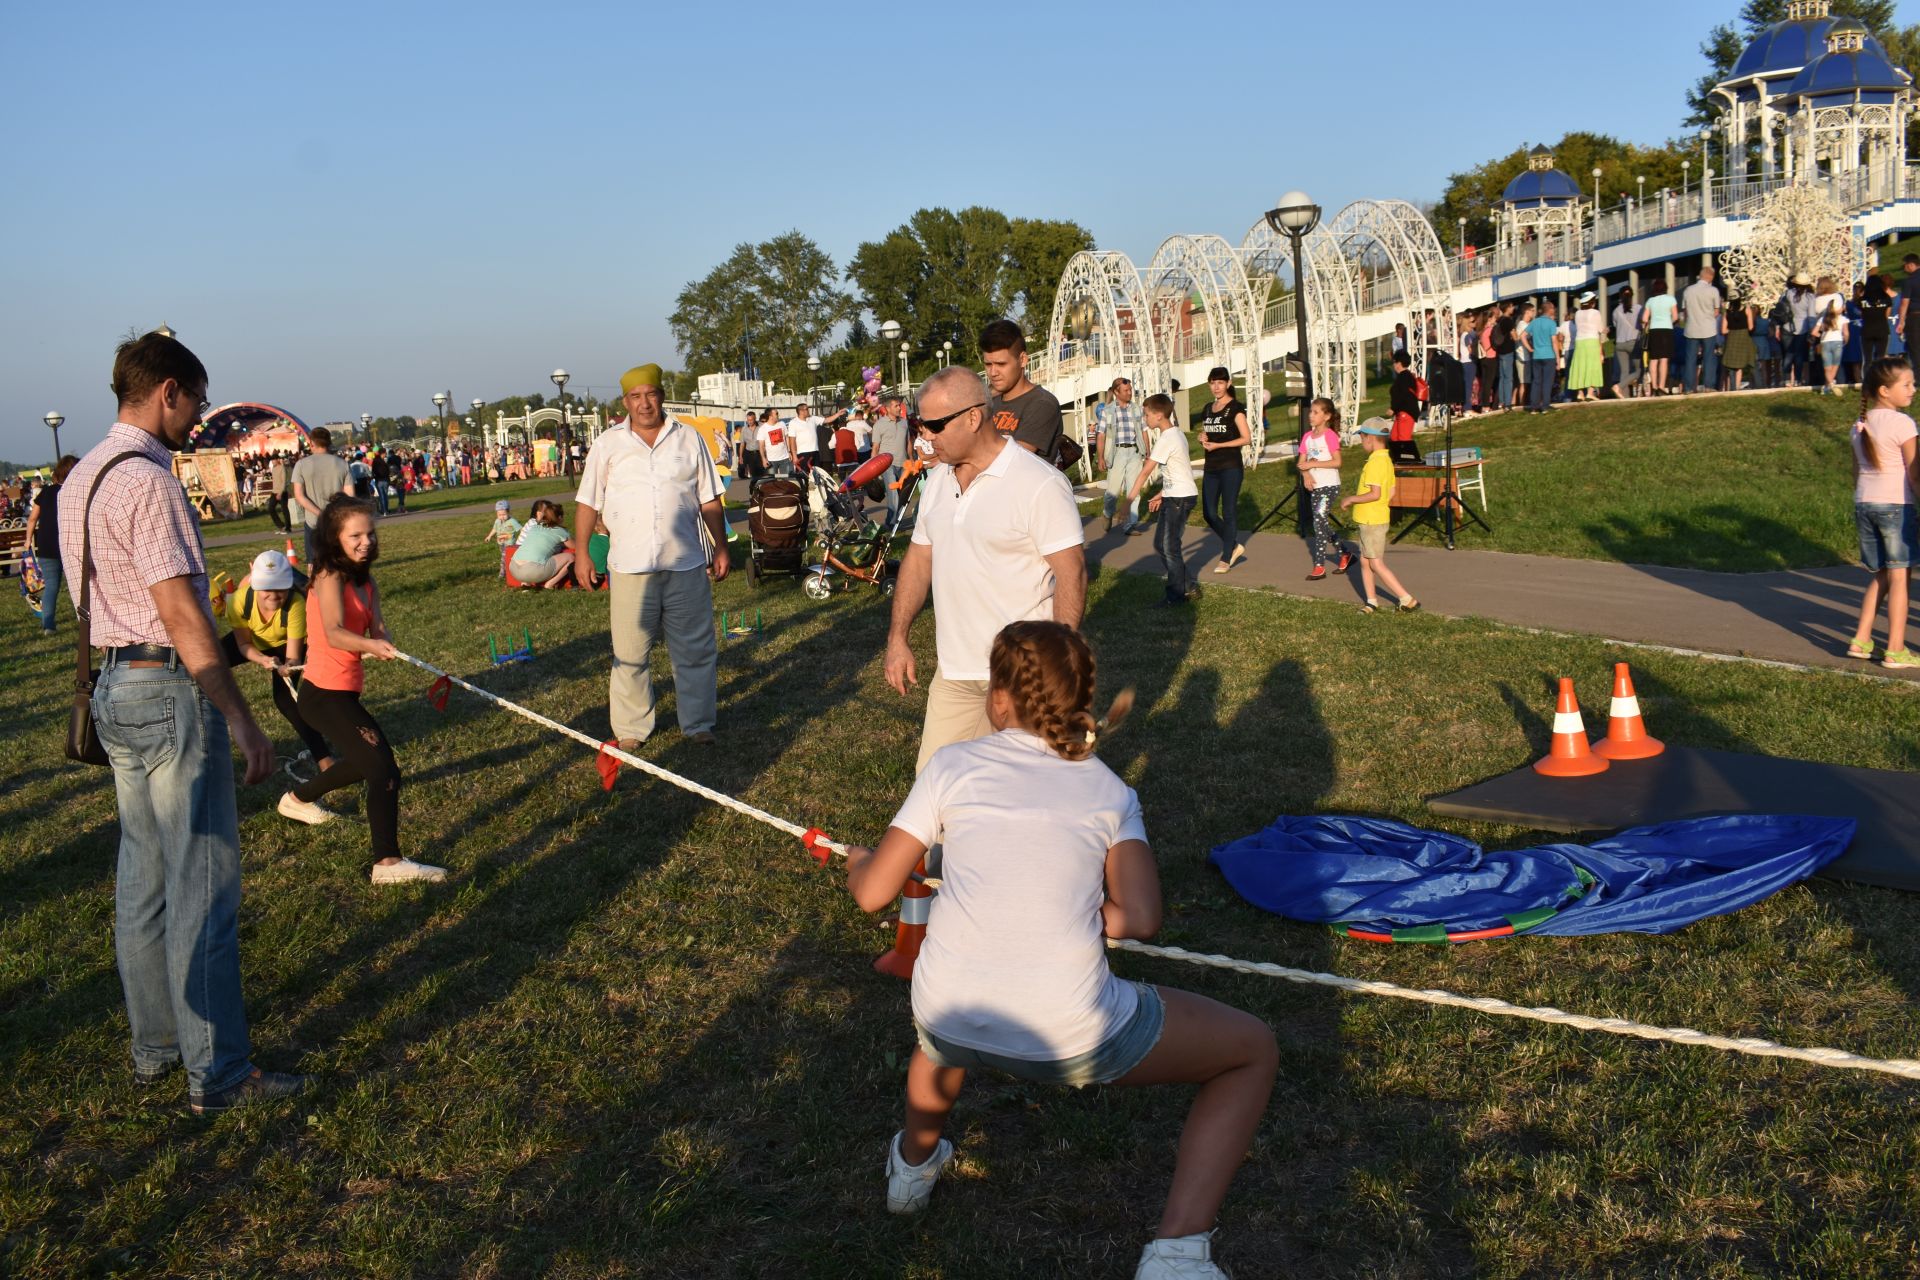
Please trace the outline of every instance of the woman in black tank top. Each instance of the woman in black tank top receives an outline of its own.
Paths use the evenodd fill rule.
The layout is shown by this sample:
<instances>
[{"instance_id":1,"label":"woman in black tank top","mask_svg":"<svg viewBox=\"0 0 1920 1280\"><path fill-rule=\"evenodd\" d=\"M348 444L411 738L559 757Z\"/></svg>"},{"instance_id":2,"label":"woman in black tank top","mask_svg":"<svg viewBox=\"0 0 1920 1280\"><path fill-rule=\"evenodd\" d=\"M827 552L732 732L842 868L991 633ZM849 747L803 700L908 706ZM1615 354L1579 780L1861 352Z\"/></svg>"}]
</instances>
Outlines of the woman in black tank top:
<instances>
[{"instance_id":1,"label":"woman in black tank top","mask_svg":"<svg viewBox=\"0 0 1920 1280\"><path fill-rule=\"evenodd\" d=\"M1208 380L1213 399L1196 418L1196 434L1200 437L1205 453L1202 489L1202 508L1205 521L1222 543L1221 561L1214 570L1223 574L1246 557L1245 549L1238 543L1237 504L1244 473L1242 446L1251 442L1246 406L1231 394L1231 377L1224 367L1216 367Z\"/></svg>"}]
</instances>

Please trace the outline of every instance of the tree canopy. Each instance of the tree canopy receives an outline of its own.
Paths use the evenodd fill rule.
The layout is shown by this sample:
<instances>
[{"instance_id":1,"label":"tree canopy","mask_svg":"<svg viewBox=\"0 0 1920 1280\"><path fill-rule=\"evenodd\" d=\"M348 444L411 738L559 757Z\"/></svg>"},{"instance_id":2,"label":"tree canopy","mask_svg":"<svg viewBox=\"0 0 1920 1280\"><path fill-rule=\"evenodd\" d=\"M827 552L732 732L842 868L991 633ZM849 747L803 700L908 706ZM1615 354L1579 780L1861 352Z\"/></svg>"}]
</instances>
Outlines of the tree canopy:
<instances>
[{"instance_id":1,"label":"tree canopy","mask_svg":"<svg viewBox=\"0 0 1920 1280\"><path fill-rule=\"evenodd\" d=\"M1699 154L1678 141L1652 148L1624 142L1610 136L1576 130L1547 145L1554 153L1555 166L1573 178L1589 201L1594 190L1593 167L1602 169L1599 183L1603 205L1614 205L1624 196L1637 196L1642 189L1651 195L1664 187L1679 187L1683 176L1682 161L1693 161L1693 179L1698 180ZM1444 193L1430 216L1443 243L1459 247L1459 217L1467 217L1467 241L1480 246L1491 242L1495 236L1494 216L1507 183L1527 168L1530 144L1523 144L1507 154L1450 177ZM1644 177L1644 188L1634 179Z\"/></svg>"},{"instance_id":2,"label":"tree canopy","mask_svg":"<svg viewBox=\"0 0 1920 1280\"><path fill-rule=\"evenodd\" d=\"M680 291L668 324L690 370L740 369L751 363L758 376L794 386L806 386L810 378L805 359L820 349L837 325L853 316L853 299L833 285L839 272L832 258L796 229L756 245L741 243L724 262Z\"/></svg>"}]
</instances>

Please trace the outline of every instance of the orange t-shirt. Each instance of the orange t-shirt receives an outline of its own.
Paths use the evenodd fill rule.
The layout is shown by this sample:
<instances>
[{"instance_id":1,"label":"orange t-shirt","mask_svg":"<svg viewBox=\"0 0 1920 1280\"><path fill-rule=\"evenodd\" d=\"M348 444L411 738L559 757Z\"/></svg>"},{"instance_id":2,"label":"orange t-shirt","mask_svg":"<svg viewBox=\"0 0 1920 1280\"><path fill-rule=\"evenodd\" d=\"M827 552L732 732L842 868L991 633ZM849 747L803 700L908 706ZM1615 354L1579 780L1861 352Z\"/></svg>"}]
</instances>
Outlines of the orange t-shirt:
<instances>
[{"instance_id":1,"label":"orange t-shirt","mask_svg":"<svg viewBox=\"0 0 1920 1280\"><path fill-rule=\"evenodd\" d=\"M309 619L308 646L305 661L304 679L319 687L335 691L362 692L364 687L363 657L359 653L343 651L329 644L324 623L310 588L307 611ZM371 629L370 585L366 596L349 583L343 583L343 627L357 635L367 636Z\"/></svg>"}]
</instances>

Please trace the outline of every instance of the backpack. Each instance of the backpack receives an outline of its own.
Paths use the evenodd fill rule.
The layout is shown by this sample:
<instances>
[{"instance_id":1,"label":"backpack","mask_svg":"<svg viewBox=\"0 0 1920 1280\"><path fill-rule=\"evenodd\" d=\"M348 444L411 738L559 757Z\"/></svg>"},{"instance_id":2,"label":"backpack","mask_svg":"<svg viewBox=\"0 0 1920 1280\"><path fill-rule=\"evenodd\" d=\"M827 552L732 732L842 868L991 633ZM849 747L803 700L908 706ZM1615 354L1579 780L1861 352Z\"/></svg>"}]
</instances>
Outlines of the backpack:
<instances>
[{"instance_id":1,"label":"backpack","mask_svg":"<svg viewBox=\"0 0 1920 1280\"><path fill-rule=\"evenodd\" d=\"M807 504L800 482L775 476L764 480L753 487L748 504L748 531L753 542L765 548L783 550L800 548L805 544L808 525Z\"/></svg>"},{"instance_id":2,"label":"backpack","mask_svg":"<svg viewBox=\"0 0 1920 1280\"><path fill-rule=\"evenodd\" d=\"M1778 328L1783 328L1792 326L1794 319L1794 312L1791 300L1787 295L1783 294L1768 313L1768 318L1771 324Z\"/></svg>"},{"instance_id":3,"label":"backpack","mask_svg":"<svg viewBox=\"0 0 1920 1280\"><path fill-rule=\"evenodd\" d=\"M1422 404L1429 403L1429 384L1425 379L1416 375L1414 382L1414 391L1416 399Z\"/></svg>"}]
</instances>

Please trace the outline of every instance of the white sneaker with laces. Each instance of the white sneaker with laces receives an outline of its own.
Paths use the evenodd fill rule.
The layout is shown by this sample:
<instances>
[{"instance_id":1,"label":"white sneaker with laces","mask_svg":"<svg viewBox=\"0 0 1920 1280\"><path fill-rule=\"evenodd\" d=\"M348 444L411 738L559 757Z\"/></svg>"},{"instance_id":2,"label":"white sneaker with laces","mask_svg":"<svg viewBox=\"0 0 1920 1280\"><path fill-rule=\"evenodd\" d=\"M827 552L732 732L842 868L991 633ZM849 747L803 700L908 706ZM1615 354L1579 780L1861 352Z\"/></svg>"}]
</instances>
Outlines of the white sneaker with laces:
<instances>
[{"instance_id":1,"label":"white sneaker with laces","mask_svg":"<svg viewBox=\"0 0 1920 1280\"><path fill-rule=\"evenodd\" d=\"M1157 1238L1145 1247L1135 1273L1135 1280L1230 1280L1229 1274L1212 1261L1210 1255L1211 1231L1177 1238Z\"/></svg>"},{"instance_id":2,"label":"white sneaker with laces","mask_svg":"<svg viewBox=\"0 0 1920 1280\"><path fill-rule=\"evenodd\" d=\"M949 1139L940 1139L933 1154L920 1166L905 1165L900 1146L903 1130L890 1143L886 1169L888 1181L887 1206L891 1213L905 1215L917 1214L926 1208L933 1189L945 1166L953 1158L954 1150Z\"/></svg>"},{"instance_id":3,"label":"white sneaker with laces","mask_svg":"<svg viewBox=\"0 0 1920 1280\"><path fill-rule=\"evenodd\" d=\"M302 801L292 791L284 793L277 804L277 811L280 815L305 824L318 825L331 821L336 815L315 803Z\"/></svg>"},{"instance_id":4,"label":"white sneaker with laces","mask_svg":"<svg viewBox=\"0 0 1920 1280\"><path fill-rule=\"evenodd\" d=\"M410 859L402 858L393 863L376 863L372 869L371 882L376 885L418 882L438 882L446 879L448 873L444 868L416 862Z\"/></svg>"}]
</instances>

